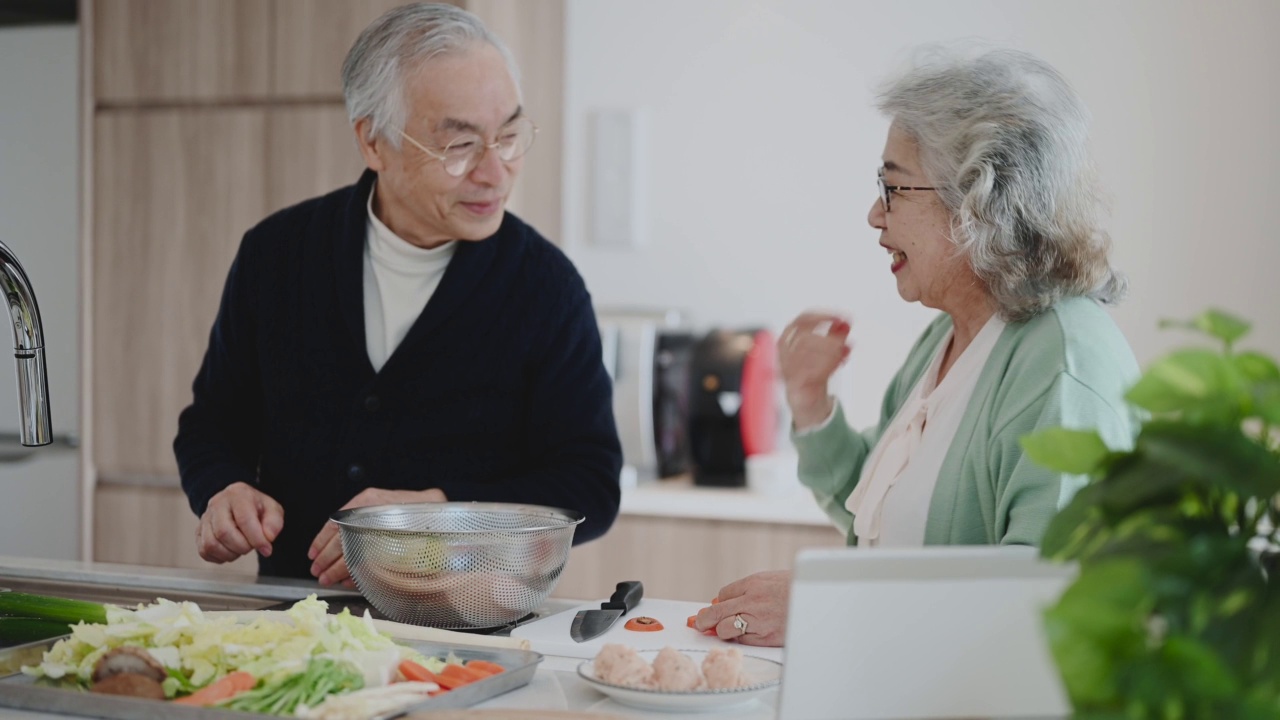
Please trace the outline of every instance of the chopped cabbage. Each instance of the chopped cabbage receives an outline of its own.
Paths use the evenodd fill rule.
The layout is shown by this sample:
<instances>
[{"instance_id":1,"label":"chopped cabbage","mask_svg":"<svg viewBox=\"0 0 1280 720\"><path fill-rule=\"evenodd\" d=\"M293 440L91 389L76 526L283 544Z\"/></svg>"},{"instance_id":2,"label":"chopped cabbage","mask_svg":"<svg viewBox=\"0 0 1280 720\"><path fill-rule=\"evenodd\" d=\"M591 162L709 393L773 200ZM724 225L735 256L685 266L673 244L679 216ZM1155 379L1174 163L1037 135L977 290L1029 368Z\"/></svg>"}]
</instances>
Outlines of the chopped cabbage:
<instances>
[{"instance_id":1,"label":"chopped cabbage","mask_svg":"<svg viewBox=\"0 0 1280 720\"><path fill-rule=\"evenodd\" d=\"M235 670L243 670L270 685L304 670L312 659L326 658L348 663L364 677L366 687L381 687L394 678L400 660L411 659L430 668L444 666L440 659L428 658L377 631L367 613L364 617L352 616L348 610L329 616L327 603L311 595L280 615L264 614L247 621L233 615L208 616L193 602L176 603L166 600L132 609L107 606L107 624L80 624L72 628L71 636L56 643L37 666L23 666L23 673L55 679L69 677L88 685L97 660L111 648L129 645L147 649L171 674L163 684L168 696L197 689Z\"/></svg>"}]
</instances>

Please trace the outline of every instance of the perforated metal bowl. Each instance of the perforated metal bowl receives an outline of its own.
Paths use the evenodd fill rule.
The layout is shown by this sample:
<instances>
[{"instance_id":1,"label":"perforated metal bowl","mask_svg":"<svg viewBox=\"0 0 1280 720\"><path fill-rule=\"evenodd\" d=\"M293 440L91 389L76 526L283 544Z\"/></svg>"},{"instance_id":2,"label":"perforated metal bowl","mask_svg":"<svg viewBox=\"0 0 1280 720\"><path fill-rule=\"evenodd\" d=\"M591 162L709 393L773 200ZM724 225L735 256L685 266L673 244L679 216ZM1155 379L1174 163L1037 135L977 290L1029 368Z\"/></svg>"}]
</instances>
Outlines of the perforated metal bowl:
<instances>
[{"instance_id":1,"label":"perforated metal bowl","mask_svg":"<svg viewBox=\"0 0 1280 720\"><path fill-rule=\"evenodd\" d=\"M578 512L541 506L497 503L422 503L363 507L340 511L330 518L339 526L344 555L351 575L363 596L380 612L395 621L448 629L471 629L495 627L516 621L541 605L557 583L569 556L575 526L585 518Z\"/></svg>"}]
</instances>

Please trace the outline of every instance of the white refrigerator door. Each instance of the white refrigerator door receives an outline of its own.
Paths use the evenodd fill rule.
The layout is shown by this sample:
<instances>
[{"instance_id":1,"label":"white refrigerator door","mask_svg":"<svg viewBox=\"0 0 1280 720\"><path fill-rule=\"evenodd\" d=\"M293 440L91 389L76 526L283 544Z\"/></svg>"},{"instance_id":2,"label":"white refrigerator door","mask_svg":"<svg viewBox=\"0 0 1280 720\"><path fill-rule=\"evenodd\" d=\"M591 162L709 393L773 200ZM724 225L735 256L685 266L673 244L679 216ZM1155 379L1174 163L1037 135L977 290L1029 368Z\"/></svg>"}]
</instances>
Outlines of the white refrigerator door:
<instances>
[{"instance_id":1,"label":"white refrigerator door","mask_svg":"<svg viewBox=\"0 0 1280 720\"><path fill-rule=\"evenodd\" d=\"M65 443L79 434L79 309L80 303L78 221L78 30L74 25L0 27L0 127L0 239L17 255L31 282L42 316L54 436L64 442L36 449L22 461L0 462L0 554L74 559L79 557L80 512L79 451ZM10 332L0 331L0 457L12 457L20 421ZM3 309L0 318L10 321Z\"/></svg>"},{"instance_id":2,"label":"white refrigerator door","mask_svg":"<svg viewBox=\"0 0 1280 720\"><path fill-rule=\"evenodd\" d=\"M79 559L80 526L79 505L79 450L56 445L27 451L25 459L14 459L15 443L5 442L0 457L0 531L0 555L57 559Z\"/></svg>"}]
</instances>

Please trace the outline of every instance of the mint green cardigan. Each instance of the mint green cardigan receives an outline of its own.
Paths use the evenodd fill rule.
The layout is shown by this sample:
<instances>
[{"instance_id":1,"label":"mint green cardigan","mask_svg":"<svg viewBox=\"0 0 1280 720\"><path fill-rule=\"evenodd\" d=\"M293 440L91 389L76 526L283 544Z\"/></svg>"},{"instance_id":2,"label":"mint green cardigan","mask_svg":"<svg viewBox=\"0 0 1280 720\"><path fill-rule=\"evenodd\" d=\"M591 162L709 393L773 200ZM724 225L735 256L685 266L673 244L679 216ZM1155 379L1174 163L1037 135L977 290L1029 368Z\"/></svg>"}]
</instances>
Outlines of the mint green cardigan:
<instances>
[{"instance_id":1,"label":"mint green cardigan","mask_svg":"<svg viewBox=\"0 0 1280 720\"><path fill-rule=\"evenodd\" d=\"M1028 321L1009 324L1003 331L982 370L960 426L942 464L928 512L924 541L925 545L1038 544L1052 517L1087 480L1081 477L1046 470L1024 456L1018 439L1029 433L1054 426L1098 430L1110 447L1130 447L1138 428L1137 418L1122 397L1140 373L1129 345L1107 312L1091 299L1075 298L1065 300ZM952 325L950 316L943 314L929 325L890 384L883 401L879 424L859 434L851 429L838 406L833 421L818 432L791 436L800 457L799 476L828 515L853 545L852 514L843 506L859 480L865 459L929 365Z\"/></svg>"}]
</instances>

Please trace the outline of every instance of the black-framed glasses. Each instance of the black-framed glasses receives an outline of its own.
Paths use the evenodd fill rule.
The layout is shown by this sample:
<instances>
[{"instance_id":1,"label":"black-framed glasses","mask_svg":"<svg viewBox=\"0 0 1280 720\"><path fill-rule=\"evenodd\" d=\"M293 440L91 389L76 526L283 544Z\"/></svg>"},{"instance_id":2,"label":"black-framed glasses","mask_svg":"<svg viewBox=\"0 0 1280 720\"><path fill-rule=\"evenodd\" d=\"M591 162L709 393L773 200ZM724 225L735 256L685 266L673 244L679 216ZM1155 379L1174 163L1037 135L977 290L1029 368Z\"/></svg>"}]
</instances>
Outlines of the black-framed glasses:
<instances>
[{"instance_id":1,"label":"black-framed glasses","mask_svg":"<svg viewBox=\"0 0 1280 720\"><path fill-rule=\"evenodd\" d=\"M503 162L511 162L523 156L532 145L538 129L531 119L521 116L503 126L494 142L488 144L481 136L469 133L456 138L439 150L431 149L400 130L401 136L430 156L440 161L448 174L453 177L462 177L474 170L488 149L494 150Z\"/></svg>"},{"instance_id":2,"label":"black-framed glasses","mask_svg":"<svg viewBox=\"0 0 1280 720\"><path fill-rule=\"evenodd\" d=\"M878 169L877 174L877 183L880 199L887 214L891 211L891 196L893 192L908 191L935 191L939 189L935 187L901 186L899 185L886 185L884 178L884 167Z\"/></svg>"}]
</instances>

